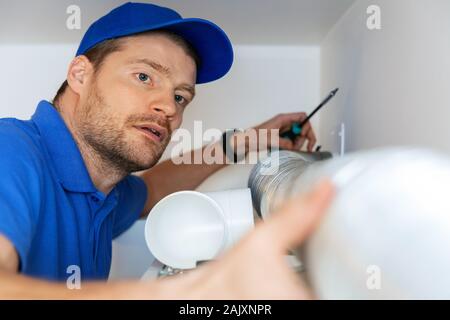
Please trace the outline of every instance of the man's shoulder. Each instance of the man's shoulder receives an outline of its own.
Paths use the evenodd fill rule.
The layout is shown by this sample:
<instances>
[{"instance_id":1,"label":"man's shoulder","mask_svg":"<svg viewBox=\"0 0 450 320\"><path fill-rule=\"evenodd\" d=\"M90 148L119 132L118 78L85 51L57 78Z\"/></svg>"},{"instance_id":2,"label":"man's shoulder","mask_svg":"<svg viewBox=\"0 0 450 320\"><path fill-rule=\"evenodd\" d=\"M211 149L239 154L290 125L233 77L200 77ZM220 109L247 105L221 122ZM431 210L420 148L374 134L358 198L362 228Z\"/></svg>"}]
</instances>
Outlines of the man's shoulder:
<instances>
[{"instance_id":1,"label":"man's shoulder","mask_svg":"<svg viewBox=\"0 0 450 320\"><path fill-rule=\"evenodd\" d=\"M14 118L0 118L0 138L6 138L18 141L20 140L28 142L30 141L28 139L38 135L38 131L36 127L32 121L28 120L21 120Z\"/></svg>"},{"instance_id":2,"label":"man's shoulder","mask_svg":"<svg viewBox=\"0 0 450 320\"><path fill-rule=\"evenodd\" d=\"M37 129L31 121L20 120L13 118L2 118L0 121L0 151L2 155L0 158L0 162L4 164L8 163L19 165L25 161L31 162L36 164L42 160L42 152Z\"/></svg>"}]
</instances>

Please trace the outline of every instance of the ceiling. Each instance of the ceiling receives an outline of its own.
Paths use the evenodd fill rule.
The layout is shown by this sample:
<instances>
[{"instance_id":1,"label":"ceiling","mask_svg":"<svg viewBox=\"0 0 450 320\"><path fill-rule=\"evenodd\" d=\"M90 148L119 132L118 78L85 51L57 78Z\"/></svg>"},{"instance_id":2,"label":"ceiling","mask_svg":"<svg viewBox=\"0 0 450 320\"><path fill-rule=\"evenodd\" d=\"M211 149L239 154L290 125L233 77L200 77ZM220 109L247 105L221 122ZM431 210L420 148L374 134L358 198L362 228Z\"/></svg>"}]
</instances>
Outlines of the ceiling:
<instances>
[{"instance_id":1,"label":"ceiling","mask_svg":"<svg viewBox=\"0 0 450 320\"><path fill-rule=\"evenodd\" d=\"M148 1L149 2L170 7L176 10L185 17L198 17L211 20L223 28L235 44L304 45L319 45L331 28L356 0L214 0L174 0L158 1ZM0 0L0 44L11 43L78 43L87 27L96 19L115 7L125 2L118 0L33 0L18 0L14 1ZM81 10L81 30L67 30L66 25L67 14L65 9L72 4L78 5Z\"/></svg>"}]
</instances>

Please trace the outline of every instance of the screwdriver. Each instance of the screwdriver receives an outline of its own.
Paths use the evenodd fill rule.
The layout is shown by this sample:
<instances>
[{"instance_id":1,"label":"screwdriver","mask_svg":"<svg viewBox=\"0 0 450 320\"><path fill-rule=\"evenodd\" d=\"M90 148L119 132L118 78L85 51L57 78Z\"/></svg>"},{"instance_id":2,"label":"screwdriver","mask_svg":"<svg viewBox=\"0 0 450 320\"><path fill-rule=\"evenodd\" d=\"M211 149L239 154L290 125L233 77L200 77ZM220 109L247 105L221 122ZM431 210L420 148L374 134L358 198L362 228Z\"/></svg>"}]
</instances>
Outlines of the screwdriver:
<instances>
[{"instance_id":1,"label":"screwdriver","mask_svg":"<svg viewBox=\"0 0 450 320\"><path fill-rule=\"evenodd\" d=\"M325 105L335 96L339 89L340 88L335 88L337 89L332 90L326 98L315 108L313 112L309 115L302 121L300 123L298 122L293 123L290 129L280 135L283 138L287 138L293 141L295 140L295 138L301 134L303 126L311 119L314 114L318 111Z\"/></svg>"}]
</instances>

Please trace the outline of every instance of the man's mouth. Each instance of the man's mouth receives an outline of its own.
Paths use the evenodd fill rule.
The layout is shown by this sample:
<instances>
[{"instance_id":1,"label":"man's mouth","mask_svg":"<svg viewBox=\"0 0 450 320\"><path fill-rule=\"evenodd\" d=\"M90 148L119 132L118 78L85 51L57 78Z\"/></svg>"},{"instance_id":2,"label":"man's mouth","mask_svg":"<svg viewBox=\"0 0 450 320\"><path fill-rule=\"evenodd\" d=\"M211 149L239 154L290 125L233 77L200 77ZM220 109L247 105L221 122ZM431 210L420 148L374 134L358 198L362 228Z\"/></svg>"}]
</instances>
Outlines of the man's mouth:
<instances>
[{"instance_id":1,"label":"man's mouth","mask_svg":"<svg viewBox=\"0 0 450 320\"><path fill-rule=\"evenodd\" d=\"M142 132L149 138L157 142L161 142L164 141L165 137L166 137L167 133L166 129L163 128L153 124L144 125L136 126L135 127L135 128Z\"/></svg>"}]
</instances>

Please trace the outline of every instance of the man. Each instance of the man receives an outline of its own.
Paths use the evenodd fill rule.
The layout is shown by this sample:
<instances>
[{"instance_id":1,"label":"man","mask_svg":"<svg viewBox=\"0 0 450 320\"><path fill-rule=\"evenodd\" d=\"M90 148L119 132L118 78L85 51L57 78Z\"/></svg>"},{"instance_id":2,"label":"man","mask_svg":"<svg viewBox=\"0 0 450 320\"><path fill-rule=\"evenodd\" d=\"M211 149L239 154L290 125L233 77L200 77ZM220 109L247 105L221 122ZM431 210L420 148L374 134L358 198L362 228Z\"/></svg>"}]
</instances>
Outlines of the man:
<instances>
[{"instance_id":1,"label":"man","mask_svg":"<svg viewBox=\"0 0 450 320\"><path fill-rule=\"evenodd\" d=\"M185 108L194 99L196 83L205 83L222 77L231 67L233 54L231 44L222 30L210 22L199 19L184 19L172 10L148 4L128 3L115 9L91 25L69 67L66 80L52 103L41 101L31 120L0 119L0 147L3 153L0 162L0 296L10 298L307 298L309 294L282 259L285 251L303 240L327 206L333 192L329 182L324 182L314 193L287 206L270 221L260 226L220 260L210 263L182 276L148 282L130 282L104 283L94 281L108 278L112 239L130 227L139 216L144 217L156 202L166 195L179 190L194 189L207 177L221 168L224 164L176 165L170 160L156 165L175 130L180 126ZM294 122L305 118L305 114L279 115L254 129L286 129ZM288 149L299 149L307 139L309 151L315 143L314 132L309 124L304 127L303 134L296 142L280 139L279 146ZM83 282L80 290L69 290L64 283L71 265L79 268ZM229 143L238 150L239 141L237 133ZM140 177L130 174L140 171Z\"/></svg>"}]
</instances>

